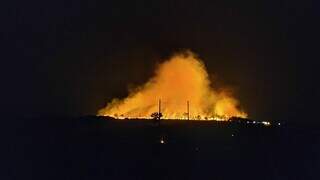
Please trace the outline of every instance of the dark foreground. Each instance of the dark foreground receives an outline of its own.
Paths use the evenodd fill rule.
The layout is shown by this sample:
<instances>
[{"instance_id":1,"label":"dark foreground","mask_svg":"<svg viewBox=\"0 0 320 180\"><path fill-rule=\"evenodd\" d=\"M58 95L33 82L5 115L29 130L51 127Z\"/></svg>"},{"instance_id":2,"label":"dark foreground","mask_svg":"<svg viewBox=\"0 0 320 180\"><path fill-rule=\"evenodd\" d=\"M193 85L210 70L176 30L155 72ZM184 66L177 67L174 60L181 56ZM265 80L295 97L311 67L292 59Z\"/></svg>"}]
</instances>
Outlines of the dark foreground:
<instances>
[{"instance_id":1,"label":"dark foreground","mask_svg":"<svg viewBox=\"0 0 320 180\"><path fill-rule=\"evenodd\" d=\"M57 118L48 119L18 120L9 129L5 130L5 154L1 164L3 172L1 179L73 179L77 180L82 179L94 180L99 179L146 179L150 180L163 179L252 179L260 180L267 179L291 179L320 179L320 133L316 127L292 127L288 126L274 127L267 127L251 125L209 122L163 121L160 127L155 126L152 122L145 120L134 121L105 119L94 117L86 117L77 119ZM164 145L159 141L164 139Z\"/></svg>"}]
</instances>

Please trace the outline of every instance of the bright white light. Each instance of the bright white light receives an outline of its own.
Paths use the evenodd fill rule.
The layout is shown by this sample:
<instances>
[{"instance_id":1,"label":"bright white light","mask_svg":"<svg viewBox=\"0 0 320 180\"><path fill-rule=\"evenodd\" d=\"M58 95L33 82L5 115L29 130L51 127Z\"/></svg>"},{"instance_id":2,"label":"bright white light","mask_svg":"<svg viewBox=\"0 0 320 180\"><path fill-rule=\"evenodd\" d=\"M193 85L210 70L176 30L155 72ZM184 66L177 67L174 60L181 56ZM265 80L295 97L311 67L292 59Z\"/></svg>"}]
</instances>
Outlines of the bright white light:
<instances>
[{"instance_id":1,"label":"bright white light","mask_svg":"<svg viewBox=\"0 0 320 180\"><path fill-rule=\"evenodd\" d=\"M270 124L271 123L267 121L263 121L262 124L266 125L264 126L269 126Z\"/></svg>"},{"instance_id":2,"label":"bright white light","mask_svg":"<svg viewBox=\"0 0 320 180\"><path fill-rule=\"evenodd\" d=\"M232 137L234 137L234 134L232 134Z\"/></svg>"},{"instance_id":3,"label":"bright white light","mask_svg":"<svg viewBox=\"0 0 320 180\"><path fill-rule=\"evenodd\" d=\"M162 144L164 144L165 143L163 139L161 139L160 142Z\"/></svg>"},{"instance_id":4,"label":"bright white light","mask_svg":"<svg viewBox=\"0 0 320 180\"><path fill-rule=\"evenodd\" d=\"M255 122L257 121L253 121L253 124L257 123Z\"/></svg>"},{"instance_id":5,"label":"bright white light","mask_svg":"<svg viewBox=\"0 0 320 180\"><path fill-rule=\"evenodd\" d=\"M282 123L278 123L279 127L281 124Z\"/></svg>"}]
</instances>

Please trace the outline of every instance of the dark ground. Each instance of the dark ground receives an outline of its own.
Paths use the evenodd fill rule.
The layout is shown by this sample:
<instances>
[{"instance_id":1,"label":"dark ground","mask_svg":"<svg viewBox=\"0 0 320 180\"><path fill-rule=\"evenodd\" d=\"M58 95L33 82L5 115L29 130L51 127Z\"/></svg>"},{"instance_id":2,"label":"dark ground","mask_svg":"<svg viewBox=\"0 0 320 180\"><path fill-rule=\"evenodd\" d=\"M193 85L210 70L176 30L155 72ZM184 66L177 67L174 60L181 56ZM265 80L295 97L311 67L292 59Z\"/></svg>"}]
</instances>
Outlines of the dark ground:
<instances>
[{"instance_id":1,"label":"dark ground","mask_svg":"<svg viewBox=\"0 0 320 180\"><path fill-rule=\"evenodd\" d=\"M150 180L161 179L252 179L260 180L265 179L291 179L320 179L320 132L318 127L301 127L288 124L280 127L267 127L251 125L209 122L163 121L160 127L156 127L151 121L141 120L134 121L126 120L115 120L92 117L85 117L81 118L63 118L12 120L12 127L5 129L5 142L3 168L3 179L86 179L90 180L99 179L146 179ZM159 143L162 136L165 140L165 144Z\"/></svg>"}]
</instances>

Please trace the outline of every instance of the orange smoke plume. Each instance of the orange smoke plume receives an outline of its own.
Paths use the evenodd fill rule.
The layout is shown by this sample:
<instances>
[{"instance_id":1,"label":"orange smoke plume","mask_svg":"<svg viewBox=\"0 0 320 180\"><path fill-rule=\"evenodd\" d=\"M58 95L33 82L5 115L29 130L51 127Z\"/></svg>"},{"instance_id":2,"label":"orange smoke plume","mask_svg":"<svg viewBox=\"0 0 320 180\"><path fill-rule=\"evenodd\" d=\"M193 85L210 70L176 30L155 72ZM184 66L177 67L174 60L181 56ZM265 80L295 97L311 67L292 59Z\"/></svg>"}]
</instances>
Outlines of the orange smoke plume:
<instances>
[{"instance_id":1,"label":"orange smoke plume","mask_svg":"<svg viewBox=\"0 0 320 180\"><path fill-rule=\"evenodd\" d=\"M99 111L98 115L115 117L116 118L150 118L151 114L158 111L158 101L161 100L161 111L164 119L186 119L188 115L187 112L187 102L189 102L189 115L190 119L199 120L226 120L231 117L247 117L247 114L238 108L238 102L229 92L221 90L220 91L214 90L211 86L205 66L201 60L196 55L188 51L186 52L176 54L166 61L158 66L155 72L155 76L148 81L148 82L132 91L127 98L121 100L117 99L113 99L107 106Z\"/></svg>"}]
</instances>

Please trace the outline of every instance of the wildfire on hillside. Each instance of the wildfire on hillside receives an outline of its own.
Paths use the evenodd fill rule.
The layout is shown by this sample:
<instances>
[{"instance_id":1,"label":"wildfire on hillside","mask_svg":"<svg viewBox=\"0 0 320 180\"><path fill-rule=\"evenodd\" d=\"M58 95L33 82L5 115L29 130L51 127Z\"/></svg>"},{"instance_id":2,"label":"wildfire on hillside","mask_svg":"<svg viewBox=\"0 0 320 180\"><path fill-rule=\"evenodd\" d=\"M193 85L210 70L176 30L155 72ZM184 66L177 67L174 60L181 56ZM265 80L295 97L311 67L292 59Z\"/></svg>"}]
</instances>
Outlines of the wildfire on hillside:
<instances>
[{"instance_id":1,"label":"wildfire on hillside","mask_svg":"<svg viewBox=\"0 0 320 180\"><path fill-rule=\"evenodd\" d=\"M227 120L231 117L239 117L246 118L247 114L239 108L239 101L233 96L229 90L217 90L211 83L204 63L194 53L187 51L188 52L179 53L174 55L170 58L159 65L155 71L155 75L147 82L129 93L128 97L121 99L114 99L98 112L98 115L103 116L110 116L119 119L129 118L146 119L150 119L152 113L161 111L162 119L182 119L203 120Z\"/></svg>"}]
</instances>

